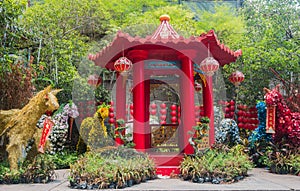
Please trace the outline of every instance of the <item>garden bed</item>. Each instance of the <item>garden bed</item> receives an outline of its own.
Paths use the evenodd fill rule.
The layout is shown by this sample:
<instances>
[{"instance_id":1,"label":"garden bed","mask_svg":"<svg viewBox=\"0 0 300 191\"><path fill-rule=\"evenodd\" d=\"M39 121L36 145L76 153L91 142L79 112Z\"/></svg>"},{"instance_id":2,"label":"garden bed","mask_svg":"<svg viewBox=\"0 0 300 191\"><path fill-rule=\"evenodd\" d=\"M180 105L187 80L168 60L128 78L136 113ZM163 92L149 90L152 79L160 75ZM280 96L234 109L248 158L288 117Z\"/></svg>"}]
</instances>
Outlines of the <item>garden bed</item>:
<instances>
[{"instance_id":1,"label":"garden bed","mask_svg":"<svg viewBox=\"0 0 300 191\"><path fill-rule=\"evenodd\" d=\"M73 165L71 165L69 178L71 188L80 189L94 189L117 188L122 188L129 187L135 184L138 184L145 181L156 178L155 167L154 163L147 154L137 152L133 149L129 149L120 147L117 148L111 147L100 150L87 153L83 156Z\"/></svg>"},{"instance_id":2,"label":"garden bed","mask_svg":"<svg viewBox=\"0 0 300 191\"><path fill-rule=\"evenodd\" d=\"M46 156L48 155L37 155L33 160L33 161L29 163L28 161L24 162L19 168L18 170L10 170L8 162L2 162L0 166L0 184L8 184L29 183L47 183L54 180L55 178L55 174L54 170L55 168L55 164Z\"/></svg>"},{"instance_id":3,"label":"garden bed","mask_svg":"<svg viewBox=\"0 0 300 191\"><path fill-rule=\"evenodd\" d=\"M236 182L242 179L247 176L247 171L252 168L252 164L249 159L248 155L243 152L243 146L237 145L230 149L225 147L219 148L215 148L204 151L202 155L192 156L186 156L180 166L180 173L179 177L184 180L193 182L198 183L210 182L214 184L227 183L231 183Z\"/></svg>"}]
</instances>

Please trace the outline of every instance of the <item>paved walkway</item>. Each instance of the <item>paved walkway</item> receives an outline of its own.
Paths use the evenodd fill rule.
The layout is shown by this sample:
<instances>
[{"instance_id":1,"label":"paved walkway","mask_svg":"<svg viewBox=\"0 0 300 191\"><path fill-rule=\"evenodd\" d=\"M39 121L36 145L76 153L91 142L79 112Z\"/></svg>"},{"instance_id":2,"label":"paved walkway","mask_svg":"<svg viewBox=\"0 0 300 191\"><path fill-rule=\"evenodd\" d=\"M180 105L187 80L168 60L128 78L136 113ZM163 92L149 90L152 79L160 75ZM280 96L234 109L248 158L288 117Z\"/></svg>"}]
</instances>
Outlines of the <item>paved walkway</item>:
<instances>
[{"instance_id":1,"label":"paved walkway","mask_svg":"<svg viewBox=\"0 0 300 191\"><path fill-rule=\"evenodd\" d=\"M270 173L263 169L256 169L256 168L248 172L249 176L243 180L236 183L228 184L221 184L217 185L209 183L200 184L183 181L179 179L159 179L153 180L130 187L122 190L171 190L185 190L218 191L228 190L237 191L239 190L244 191L269 191L273 190L278 191L300 191L300 176L286 175L279 175ZM68 170L56 170L57 176L57 180L54 181L47 184L27 184L5 185L0 185L0 191L80 191L76 189L71 189L68 187L69 183L67 178L68 176Z\"/></svg>"}]
</instances>

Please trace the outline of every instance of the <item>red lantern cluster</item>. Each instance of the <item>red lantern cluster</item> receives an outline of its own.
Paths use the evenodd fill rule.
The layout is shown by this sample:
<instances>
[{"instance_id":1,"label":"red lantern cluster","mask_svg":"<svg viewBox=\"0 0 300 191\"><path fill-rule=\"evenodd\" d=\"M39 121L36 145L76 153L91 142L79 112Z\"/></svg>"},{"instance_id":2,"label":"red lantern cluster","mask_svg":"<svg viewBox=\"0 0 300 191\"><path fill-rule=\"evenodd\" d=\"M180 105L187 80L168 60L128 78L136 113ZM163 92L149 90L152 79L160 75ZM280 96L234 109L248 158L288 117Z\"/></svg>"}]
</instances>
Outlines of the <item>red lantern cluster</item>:
<instances>
[{"instance_id":1,"label":"red lantern cluster","mask_svg":"<svg viewBox=\"0 0 300 191\"><path fill-rule=\"evenodd\" d=\"M178 121L177 119L178 123L179 125L181 121L180 122L181 112L181 107L179 106L177 107L177 111Z\"/></svg>"},{"instance_id":2,"label":"red lantern cluster","mask_svg":"<svg viewBox=\"0 0 300 191\"><path fill-rule=\"evenodd\" d=\"M223 107L223 111L225 114L225 118L228 118L233 119L234 117L235 108L235 104L234 100L230 100L232 101L220 101L220 103Z\"/></svg>"},{"instance_id":3,"label":"red lantern cluster","mask_svg":"<svg viewBox=\"0 0 300 191\"><path fill-rule=\"evenodd\" d=\"M257 109L254 107L249 108L245 105L238 105L238 113L237 111L238 119L238 127L241 128L246 129L253 130L257 127L259 122L257 113Z\"/></svg>"},{"instance_id":4,"label":"red lantern cluster","mask_svg":"<svg viewBox=\"0 0 300 191\"><path fill-rule=\"evenodd\" d=\"M243 82L245 77L243 73L239 71L236 71L232 73L229 78L229 81L235 85L236 86L240 85L241 82Z\"/></svg>"},{"instance_id":5,"label":"red lantern cluster","mask_svg":"<svg viewBox=\"0 0 300 191\"><path fill-rule=\"evenodd\" d=\"M157 107L155 103L152 103L150 106L150 115L155 116L156 116L157 112Z\"/></svg>"},{"instance_id":6,"label":"red lantern cluster","mask_svg":"<svg viewBox=\"0 0 300 191\"><path fill-rule=\"evenodd\" d=\"M177 113L176 109L177 111L177 106L174 104L170 106L170 110L171 110L170 114L171 116L171 120L172 124L176 124L178 122L177 119Z\"/></svg>"},{"instance_id":7,"label":"red lantern cluster","mask_svg":"<svg viewBox=\"0 0 300 191\"><path fill-rule=\"evenodd\" d=\"M161 119L160 124L166 124L166 120L167 116L166 117L167 112L166 105L167 104L163 103L161 104L160 105L160 114L161 114L160 119L160 121Z\"/></svg>"},{"instance_id":8,"label":"red lantern cluster","mask_svg":"<svg viewBox=\"0 0 300 191\"><path fill-rule=\"evenodd\" d=\"M107 121L111 124L114 124L115 122L115 118L114 109L113 105L114 107L114 103L115 102L111 101L109 111L109 121Z\"/></svg>"}]
</instances>

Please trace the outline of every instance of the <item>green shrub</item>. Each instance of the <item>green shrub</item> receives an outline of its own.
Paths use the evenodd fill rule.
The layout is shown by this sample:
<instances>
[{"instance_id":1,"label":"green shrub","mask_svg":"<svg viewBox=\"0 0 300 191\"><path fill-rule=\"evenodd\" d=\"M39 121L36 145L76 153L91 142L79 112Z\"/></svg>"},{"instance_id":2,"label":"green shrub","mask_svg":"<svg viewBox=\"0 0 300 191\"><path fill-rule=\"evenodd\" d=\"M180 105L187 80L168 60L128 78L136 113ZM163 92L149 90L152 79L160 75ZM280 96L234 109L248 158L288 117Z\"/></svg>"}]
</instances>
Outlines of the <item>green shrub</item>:
<instances>
[{"instance_id":1,"label":"green shrub","mask_svg":"<svg viewBox=\"0 0 300 191\"><path fill-rule=\"evenodd\" d=\"M65 169L70 167L70 164L72 164L76 162L78 158L78 154L75 152L62 151L62 152L55 153L54 155L50 155L50 153L48 156L53 162L55 164L55 168L58 169Z\"/></svg>"},{"instance_id":2,"label":"green shrub","mask_svg":"<svg viewBox=\"0 0 300 191\"><path fill-rule=\"evenodd\" d=\"M148 180L156 177L155 172L155 166L153 161L149 158L147 154L137 152L134 149L124 148L107 147L107 148L95 150L92 152L88 152L78 160L75 164L71 165L71 172L69 177L71 186L72 188L83 189L89 188L90 189L97 188L95 189L104 188L122 188Z\"/></svg>"},{"instance_id":3,"label":"green shrub","mask_svg":"<svg viewBox=\"0 0 300 191\"><path fill-rule=\"evenodd\" d=\"M299 175L300 171L300 149L296 146L295 146L288 144L283 144L285 145L280 144L276 144L270 143L269 151L267 153L268 158L267 159L267 164L270 169L271 173L284 174L292 174Z\"/></svg>"},{"instance_id":4,"label":"green shrub","mask_svg":"<svg viewBox=\"0 0 300 191\"><path fill-rule=\"evenodd\" d=\"M9 164L6 162L1 163L0 166L0 184L7 184L28 183L46 183L54 179L54 172L55 166L51 159L46 155L40 154L35 157L30 163L30 161L26 161L21 164L19 169L11 171L9 168Z\"/></svg>"},{"instance_id":5,"label":"green shrub","mask_svg":"<svg viewBox=\"0 0 300 191\"><path fill-rule=\"evenodd\" d=\"M205 151L203 155L199 156L186 156L180 166L180 176L185 180L190 180L201 183L206 182L218 183L227 182L233 182L243 178L243 177L247 175L247 171L252 168L252 164L249 159L247 154L243 153L243 146L238 145L231 148L216 148Z\"/></svg>"}]
</instances>

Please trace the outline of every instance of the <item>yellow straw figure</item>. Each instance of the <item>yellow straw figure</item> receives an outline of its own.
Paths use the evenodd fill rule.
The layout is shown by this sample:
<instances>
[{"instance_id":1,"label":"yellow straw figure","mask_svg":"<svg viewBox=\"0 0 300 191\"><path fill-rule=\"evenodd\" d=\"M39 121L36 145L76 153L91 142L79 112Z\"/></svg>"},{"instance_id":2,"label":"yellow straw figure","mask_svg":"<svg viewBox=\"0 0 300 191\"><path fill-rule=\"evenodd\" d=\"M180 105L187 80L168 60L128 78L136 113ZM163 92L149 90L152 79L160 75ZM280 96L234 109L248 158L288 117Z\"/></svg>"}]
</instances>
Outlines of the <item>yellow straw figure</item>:
<instances>
[{"instance_id":1,"label":"yellow straw figure","mask_svg":"<svg viewBox=\"0 0 300 191\"><path fill-rule=\"evenodd\" d=\"M111 146L115 144L114 143L113 137L108 136L108 133L107 128L104 123L105 119L109 116L109 106L102 104L99 108L95 113L93 117L88 117L83 120L80 129L80 137L79 141L77 145L77 148L80 153L84 151L85 149L83 148L86 142L87 149L89 152L89 150L93 150L107 146Z\"/></svg>"}]
</instances>

